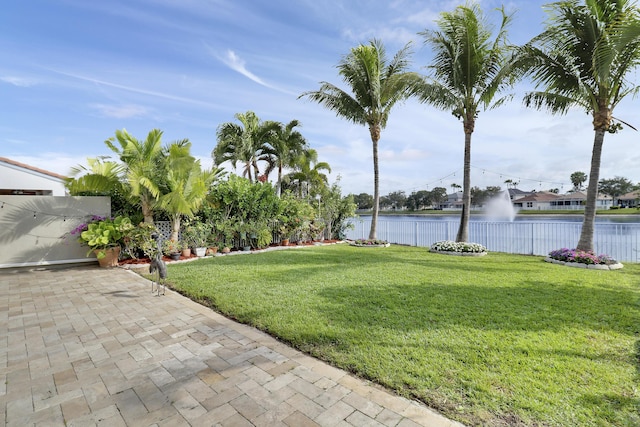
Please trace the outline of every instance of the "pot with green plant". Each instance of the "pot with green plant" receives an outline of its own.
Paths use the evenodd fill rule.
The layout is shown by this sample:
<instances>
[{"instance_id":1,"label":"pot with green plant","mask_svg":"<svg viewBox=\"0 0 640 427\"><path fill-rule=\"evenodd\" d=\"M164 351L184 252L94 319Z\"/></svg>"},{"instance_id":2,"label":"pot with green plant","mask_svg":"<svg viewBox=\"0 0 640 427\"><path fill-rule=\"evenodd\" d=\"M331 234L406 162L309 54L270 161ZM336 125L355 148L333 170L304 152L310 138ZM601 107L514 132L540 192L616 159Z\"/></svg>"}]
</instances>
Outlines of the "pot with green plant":
<instances>
[{"instance_id":1,"label":"pot with green plant","mask_svg":"<svg viewBox=\"0 0 640 427\"><path fill-rule=\"evenodd\" d=\"M234 245L234 241L236 237L236 227L234 222L230 219L223 219L225 220L220 220L215 223L215 229L218 234L222 236L219 249L223 253L228 253Z\"/></svg>"},{"instance_id":2,"label":"pot with green plant","mask_svg":"<svg viewBox=\"0 0 640 427\"><path fill-rule=\"evenodd\" d=\"M157 242L153 237L155 233L158 233L156 226L154 224L142 222L125 233L123 251L127 255L131 258L136 259L143 257L152 259L157 255L158 249Z\"/></svg>"},{"instance_id":3,"label":"pot with green plant","mask_svg":"<svg viewBox=\"0 0 640 427\"><path fill-rule=\"evenodd\" d=\"M163 253L167 256L174 260L179 260L181 255L182 247L180 242L172 240L165 240L163 243Z\"/></svg>"},{"instance_id":4,"label":"pot with green plant","mask_svg":"<svg viewBox=\"0 0 640 427\"><path fill-rule=\"evenodd\" d=\"M251 239L252 245L259 249L267 248L271 243L273 238L272 234L272 230L266 222L267 221L260 221L252 224Z\"/></svg>"},{"instance_id":5,"label":"pot with green plant","mask_svg":"<svg viewBox=\"0 0 640 427\"><path fill-rule=\"evenodd\" d=\"M86 224L86 229L80 233L79 240L90 248L86 256L94 253L101 267L114 267L118 265L118 260L122 244L127 231L131 230L133 227L129 218L120 216L114 218L102 218Z\"/></svg>"},{"instance_id":6,"label":"pot with green plant","mask_svg":"<svg viewBox=\"0 0 640 427\"><path fill-rule=\"evenodd\" d=\"M184 226L182 233L183 238L189 245L197 256L201 257L205 255L208 239L211 233L211 228L208 224L198 220L191 220Z\"/></svg>"}]
</instances>

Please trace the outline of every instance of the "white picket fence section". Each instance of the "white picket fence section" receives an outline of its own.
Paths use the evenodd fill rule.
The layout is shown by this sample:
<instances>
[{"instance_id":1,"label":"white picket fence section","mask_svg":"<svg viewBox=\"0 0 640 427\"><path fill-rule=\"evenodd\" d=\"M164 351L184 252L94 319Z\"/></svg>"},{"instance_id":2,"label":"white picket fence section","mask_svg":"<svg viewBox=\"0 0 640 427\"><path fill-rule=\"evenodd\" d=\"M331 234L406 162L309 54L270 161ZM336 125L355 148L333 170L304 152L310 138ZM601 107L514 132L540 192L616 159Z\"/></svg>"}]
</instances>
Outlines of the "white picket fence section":
<instances>
[{"instance_id":1,"label":"white picket fence section","mask_svg":"<svg viewBox=\"0 0 640 427\"><path fill-rule=\"evenodd\" d=\"M539 255L547 255L550 251L561 248L574 248L578 241L582 224L574 222L529 222L525 221L503 222L470 221L469 226L469 241L482 244L490 251L518 254ZM388 221L378 219L377 238L386 240L392 243L423 247L427 247L438 241L455 239L459 224L459 221L431 221L427 220L413 221ZM618 261L627 262L640 262L640 223L595 223L594 244L596 253L609 255ZM348 239L368 238L372 219L352 219L353 229L347 230L346 235Z\"/></svg>"}]
</instances>

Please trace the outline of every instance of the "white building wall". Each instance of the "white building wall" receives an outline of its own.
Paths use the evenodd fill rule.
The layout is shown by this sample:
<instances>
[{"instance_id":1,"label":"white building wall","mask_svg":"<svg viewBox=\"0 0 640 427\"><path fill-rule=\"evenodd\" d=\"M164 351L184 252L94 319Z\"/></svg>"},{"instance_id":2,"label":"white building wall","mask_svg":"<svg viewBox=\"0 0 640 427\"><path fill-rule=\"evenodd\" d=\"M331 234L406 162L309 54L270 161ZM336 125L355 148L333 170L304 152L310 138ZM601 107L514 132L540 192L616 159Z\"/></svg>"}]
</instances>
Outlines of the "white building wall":
<instances>
[{"instance_id":1,"label":"white building wall","mask_svg":"<svg viewBox=\"0 0 640 427\"><path fill-rule=\"evenodd\" d=\"M6 163L0 161L0 189L35 190L48 190L52 192L50 196L64 196L67 194L65 189L63 180L43 173Z\"/></svg>"}]
</instances>

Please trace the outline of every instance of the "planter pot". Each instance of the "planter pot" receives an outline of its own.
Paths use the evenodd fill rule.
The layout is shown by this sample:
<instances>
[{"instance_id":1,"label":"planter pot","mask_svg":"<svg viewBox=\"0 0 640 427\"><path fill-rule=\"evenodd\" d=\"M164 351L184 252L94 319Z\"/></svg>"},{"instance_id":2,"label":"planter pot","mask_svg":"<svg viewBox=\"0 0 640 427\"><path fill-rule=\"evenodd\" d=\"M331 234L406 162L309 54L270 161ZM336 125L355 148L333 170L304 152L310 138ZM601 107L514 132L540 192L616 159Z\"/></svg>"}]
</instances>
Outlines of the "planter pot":
<instances>
[{"instance_id":1,"label":"planter pot","mask_svg":"<svg viewBox=\"0 0 640 427\"><path fill-rule=\"evenodd\" d=\"M281 242L281 246L288 246L289 244L289 239L282 239Z\"/></svg>"},{"instance_id":2,"label":"planter pot","mask_svg":"<svg viewBox=\"0 0 640 427\"><path fill-rule=\"evenodd\" d=\"M181 253L172 253L169 255L172 260L179 260L181 255Z\"/></svg>"},{"instance_id":3,"label":"planter pot","mask_svg":"<svg viewBox=\"0 0 640 427\"><path fill-rule=\"evenodd\" d=\"M189 248L185 249L183 249L182 252L182 256L186 257L190 257L191 255L191 249Z\"/></svg>"},{"instance_id":4,"label":"planter pot","mask_svg":"<svg viewBox=\"0 0 640 427\"><path fill-rule=\"evenodd\" d=\"M230 253L231 249L229 247L225 247L222 249L222 253Z\"/></svg>"},{"instance_id":5,"label":"planter pot","mask_svg":"<svg viewBox=\"0 0 640 427\"><path fill-rule=\"evenodd\" d=\"M120 253L121 247L111 247L113 248L108 248L104 250L97 250L99 249L93 250L97 257L99 252L105 252L105 256L101 258L98 258L98 262L100 266L104 268L111 267L118 267L118 258Z\"/></svg>"},{"instance_id":6,"label":"planter pot","mask_svg":"<svg viewBox=\"0 0 640 427\"><path fill-rule=\"evenodd\" d=\"M243 251L247 252L251 250L251 246L244 246L243 249Z\"/></svg>"},{"instance_id":7,"label":"planter pot","mask_svg":"<svg viewBox=\"0 0 640 427\"><path fill-rule=\"evenodd\" d=\"M196 250L196 255L199 257L204 257L206 254L207 248L203 247L197 247Z\"/></svg>"},{"instance_id":8,"label":"planter pot","mask_svg":"<svg viewBox=\"0 0 640 427\"><path fill-rule=\"evenodd\" d=\"M206 251L206 255L215 255L218 251L218 247L209 247Z\"/></svg>"}]
</instances>

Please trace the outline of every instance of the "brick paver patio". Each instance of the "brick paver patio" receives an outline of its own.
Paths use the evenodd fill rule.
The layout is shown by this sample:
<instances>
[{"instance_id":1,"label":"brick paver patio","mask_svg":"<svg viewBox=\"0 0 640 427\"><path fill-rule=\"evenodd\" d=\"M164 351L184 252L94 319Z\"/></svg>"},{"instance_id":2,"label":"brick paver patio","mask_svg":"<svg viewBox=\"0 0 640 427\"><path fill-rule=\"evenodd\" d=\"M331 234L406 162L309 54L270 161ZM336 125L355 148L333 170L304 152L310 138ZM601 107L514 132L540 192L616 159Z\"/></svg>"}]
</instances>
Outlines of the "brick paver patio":
<instances>
[{"instance_id":1,"label":"brick paver patio","mask_svg":"<svg viewBox=\"0 0 640 427\"><path fill-rule=\"evenodd\" d=\"M9 426L298 426L460 426L418 403L396 396L297 351L250 327L236 323L173 292L161 297L151 295L149 282L127 270L81 267L49 270L0 271L0 381L0 423Z\"/></svg>"}]
</instances>

